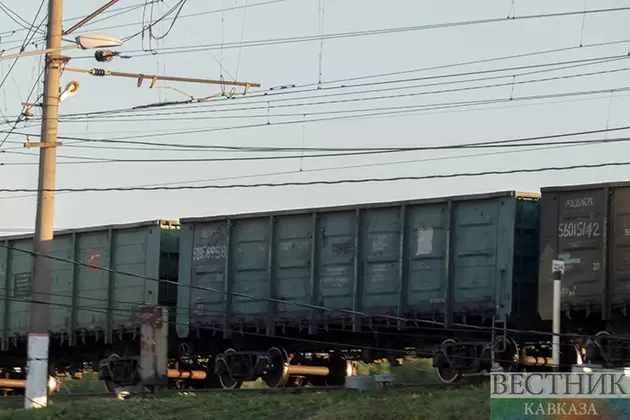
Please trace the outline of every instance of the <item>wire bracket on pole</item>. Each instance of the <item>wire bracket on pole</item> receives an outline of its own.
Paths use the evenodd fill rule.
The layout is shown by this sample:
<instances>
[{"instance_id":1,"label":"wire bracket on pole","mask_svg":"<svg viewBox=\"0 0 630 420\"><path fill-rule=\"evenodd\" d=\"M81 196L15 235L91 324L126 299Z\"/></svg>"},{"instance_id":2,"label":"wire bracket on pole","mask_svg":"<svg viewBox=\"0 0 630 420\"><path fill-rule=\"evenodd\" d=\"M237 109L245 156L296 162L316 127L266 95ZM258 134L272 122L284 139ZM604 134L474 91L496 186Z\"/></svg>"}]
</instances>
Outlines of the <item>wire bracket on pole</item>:
<instances>
[{"instance_id":1,"label":"wire bracket on pole","mask_svg":"<svg viewBox=\"0 0 630 420\"><path fill-rule=\"evenodd\" d=\"M48 148L57 147L62 145L62 142L50 142L52 143L46 142L38 142L30 143L32 142L28 142L24 143L24 148Z\"/></svg>"},{"instance_id":2,"label":"wire bracket on pole","mask_svg":"<svg viewBox=\"0 0 630 420\"><path fill-rule=\"evenodd\" d=\"M217 97L224 96L228 96L228 98L231 98L235 96L246 96L251 86L251 82L246 82L245 86L244 87L244 92L240 93L235 92L234 88L229 91L231 92L227 93L223 90L219 93L200 98L197 99L197 102L201 102L209 100Z\"/></svg>"},{"instance_id":3,"label":"wire bracket on pole","mask_svg":"<svg viewBox=\"0 0 630 420\"><path fill-rule=\"evenodd\" d=\"M60 63L62 64L66 64L70 62L71 58L72 57L65 56L61 56L61 55L53 57L54 56L50 56L50 53L46 53L46 62L50 64Z\"/></svg>"}]
</instances>

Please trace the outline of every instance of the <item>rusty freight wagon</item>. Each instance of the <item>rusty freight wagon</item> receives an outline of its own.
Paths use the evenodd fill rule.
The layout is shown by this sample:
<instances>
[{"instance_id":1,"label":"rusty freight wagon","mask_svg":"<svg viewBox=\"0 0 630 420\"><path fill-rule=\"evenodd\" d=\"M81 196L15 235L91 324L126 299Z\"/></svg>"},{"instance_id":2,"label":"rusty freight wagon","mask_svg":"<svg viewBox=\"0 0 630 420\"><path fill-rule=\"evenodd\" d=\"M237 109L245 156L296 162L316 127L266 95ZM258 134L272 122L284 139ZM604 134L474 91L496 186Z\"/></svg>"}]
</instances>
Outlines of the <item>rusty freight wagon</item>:
<instances>
[{"instance_id":1,"label":"rusty freight wagon","mask_svg":"<svg viewBox=\"0 0 630 420\"><path fill-rule=\"evenodd\" d=\"M509 325L525 327L535 324L538 257L538 195L510 192L399 202L190 219L181 219L181 235L177 325L178 339L196 343L190 353L211 354L213 370L222 386L229 389L260 377L271 387L311 383L317 385L342 383L354 360L372 361L386 357L393 361L409 352L428 358L437 347L439 351L433 362L441 379L447 382L459 379L460 374L485 369L495 356L510 370L518 348L505 334L494 333ZM461 325L489 327L482 330L464 327L465 334L448 327ZM468 354L454 361L453 354Z\"/></svg>"},{"instance_id":2,"label":"rusty freight wagon","mask_svg":"<svg viewBox=\"0 0 630 420\"><path fill-rule=\"evenodd\" d=\"M580 344L582 357L590 362L610 366L628 366L630 362L630 342L622 337L630 332L630 321L628 317L628 307L630 303L630 183L624 182L542 188L541 198L541 228L538 311L542 320L552 320L553 287L551 275L551 262L555 259L563 260L565 264L561 290L562 328L564 332L596 335L592 340L583 339Z\"/></svg>"},{"instance_id":3,"label":"rusty freight wagon","mask_svg":"<svg viewBox=\"0 0 630 420\"><path fill-rule=\"evenodd\" d=\"M157 278L177 280L179 242L179 222L159 220L124 225L102 226L56 232L52 244L52 259L53 280L50 298L51 305L50 316L50 373L81 372L85 363L97 364L101 358L124 356L127 352L137 353L141 305L175 306L177 285L157 282ZM33 235L20 235L0 238L0 281L2 289L0 296L0 366L2 377L12 379L5 385L0 378L0 388L12 388L19 393L24 386L27 336L33 262ZM120 274L122 272L134 274L138 277Z\"/></svg>"}]
</instances>

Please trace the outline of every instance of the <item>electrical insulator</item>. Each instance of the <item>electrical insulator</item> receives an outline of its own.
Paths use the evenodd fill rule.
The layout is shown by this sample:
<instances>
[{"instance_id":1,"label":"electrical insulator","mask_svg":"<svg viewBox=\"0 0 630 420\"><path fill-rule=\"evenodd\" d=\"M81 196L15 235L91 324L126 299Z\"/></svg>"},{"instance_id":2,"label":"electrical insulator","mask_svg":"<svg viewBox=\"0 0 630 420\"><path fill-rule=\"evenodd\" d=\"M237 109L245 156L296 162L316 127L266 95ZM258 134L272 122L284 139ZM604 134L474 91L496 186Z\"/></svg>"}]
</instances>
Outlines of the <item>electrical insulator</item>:
<instances>
[{"instance_id":1,"label":"electrical insulator","mask_svg":"<svg viewBox=\"0 0 630 420\"><path fill-rule=\"evenodd\" d=\"M109 72L103 69L95 69L97 68L89 70L89 73L93 75L94 76L102 77L110 74L109 73Z\"/></svg>"},{"instance_id":2,"label":"electrical insulator","mask_svg":"<svg viewBox=\"0 0 630 420\"><path fill-rule=\"evenodd\" d=\"M95 53L95 59L99 62L111 62L116 54L113 51L109 50L97 50Z\"/></svg>"},{"instance_id":3,"label":"electrical insulator","mask_svg":"<svg viewBox=\"0 0 630 420\"><path fill-rule=\"evenodd\" d=\"M33 114L30 109L31 108L26 108L22 114L22 116L26 119L24 120L29 120L33 115Z\"/></svg>"}]
</instances>

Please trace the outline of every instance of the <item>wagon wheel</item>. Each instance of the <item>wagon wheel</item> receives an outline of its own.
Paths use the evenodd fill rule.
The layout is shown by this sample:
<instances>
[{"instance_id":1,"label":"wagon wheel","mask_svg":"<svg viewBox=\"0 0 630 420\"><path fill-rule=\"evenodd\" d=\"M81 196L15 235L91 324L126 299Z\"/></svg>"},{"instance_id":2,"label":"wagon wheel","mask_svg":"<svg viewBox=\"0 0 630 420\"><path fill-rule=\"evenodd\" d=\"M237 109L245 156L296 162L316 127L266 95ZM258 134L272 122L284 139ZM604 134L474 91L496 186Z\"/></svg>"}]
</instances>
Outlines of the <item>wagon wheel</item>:
<instances>
[{"instance_id":1,"label":"wagon wheel","mask_svg":"<svg viewBox=\"0 0 630 420\"><path fill-rule=\"evenodd\" d=\"M218 376L219 381L223 389L239 389L242 385L242 381L238 381L233 378L232 377L226 362L224 360L220 360L219 363L223 363L225 370L220 374ZM223 353L227 354L235 352L235 350L230 348Z\"/></svg>"},{"instance_id":2,"label":"wagon wheel","mask_svg":"<svg viewBox=\"0 0 630 420\"><path fill-rule=\"evenodd\" d=\"M270 366L263 378L263 380L269 388L279 388L287 386L289 380L289 375L288 371L289 369L288 356L285 350L274 347L267 351L270 361ZM295 381L291 381L292 385Z\"/></svg>"},{"instance_id":3,"label":"wagon wheel","mask_svg":"<svg viewBox=\"0 0 630 420\"><path fill-rule=\"evenodd\" d=\"M330 372L328 376L324 378L327 386L343 386L345 383L345 377L351 375L353 367L352 361L348 360L344 357L340 356L330 356L329 368Z\"/></svg>"},{"instance_id":4,"label":"wagon wheel","mask_svg":"<svg viewBox=\"0 0 630 420\"><path fill-rule=\"evenodd\" d=\"M438 377L443 383L450 384L455 383L461 380L462 376L460 372L449 367L436 367L436 373ZM448 338L441 343L443 344L452 343L456 343L460 341L452 338Z\"/></svg>"},{"instance_id":5,"label":"wagon wheel","mask_svg":"<svg viewBox=\"0 0 630 420\"><path fill-rule=\"evenodd\" d=\"M106 391L113 394L117 394L117 389L116 385L113 381L109 380L103 380L104 388L105 386ZM121 357L116 353L112 353L104 360L118 359Z\"/></svg>"},{"instance_id":6,"label":"wagon wheel","mask_svg":"<svg viewBox=\"0 0 630 420\"><path fill-rule=\"evenodd\" d=\"M495 354L495 363L498 363L504 372L510 372L515 371L518 367L519 359L518 346L516 342L510 337L506 337L505 342L505 348L503 352ZM493 365L490 370L494 369Z\"/></svg>"}]
</instances>

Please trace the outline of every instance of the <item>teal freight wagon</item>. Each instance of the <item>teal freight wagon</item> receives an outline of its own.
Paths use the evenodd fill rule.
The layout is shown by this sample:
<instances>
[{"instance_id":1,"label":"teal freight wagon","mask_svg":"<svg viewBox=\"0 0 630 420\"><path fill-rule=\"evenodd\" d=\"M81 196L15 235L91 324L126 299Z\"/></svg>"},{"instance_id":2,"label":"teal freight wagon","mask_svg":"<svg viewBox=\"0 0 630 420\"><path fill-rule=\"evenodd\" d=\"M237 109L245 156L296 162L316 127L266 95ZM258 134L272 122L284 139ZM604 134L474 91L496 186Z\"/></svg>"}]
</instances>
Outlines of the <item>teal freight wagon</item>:
<instances>
[{"instance_id":1,"label":"teal freight wagon","mask_svg":"<svg viewBox=\"0 0 630 420\"><path fill-rule=\"evenodd\" d=\"M243 381L262 376L271 387L303 381L321 385L324 373L330 383L337 382L347 369L349 360L360 358L368 362L393 354L382 349L412 348L430 355L436 345L452 339L452 329L435 328L436 325L530 326L536 321L538 222L538 195L512 192L495 193L399 202L201 218L181 219L181 234L177 331L179 338L208 337L206 351L216 353L214 367L224 387L236 387ZM479 354L474 361L458 367L457 371L476 370L484 360ZM425 339L410 339L410 334L395 334L403 329L409 333L423 331ZM501 350L515 357L516 347L502 343ZM448 382L450 374L438 367L438 373ZM303 367L282 370L284 363Z\"/></svg>"},{"instance_id":2,"label":"teal freight wagon","mask_svg":"<svg viewBox=\"0 0 630 420\"><path fill-rule=\"evenodd\" d=\"M137 348L140 325L140 307L144 305L175 306L177 287L168 283L160 283L157 279L177 280L179 244L179 222L158 220L124 225L103 226L55 232L52 248L52 259L53 280L50 295L50 368L57 373L82 370L84 362L97 362L100 358L114 354L134 353ZM19 373L26 364L26 339L29 326L29 305L31 292L33 259L33 235L0 237L0 337L1 347L0 368L12 378L23 376ZM120 272L131 273L139 277L120 274ZM142 276L155 279L150 281Z\"/></svg>"}]
</instances>

